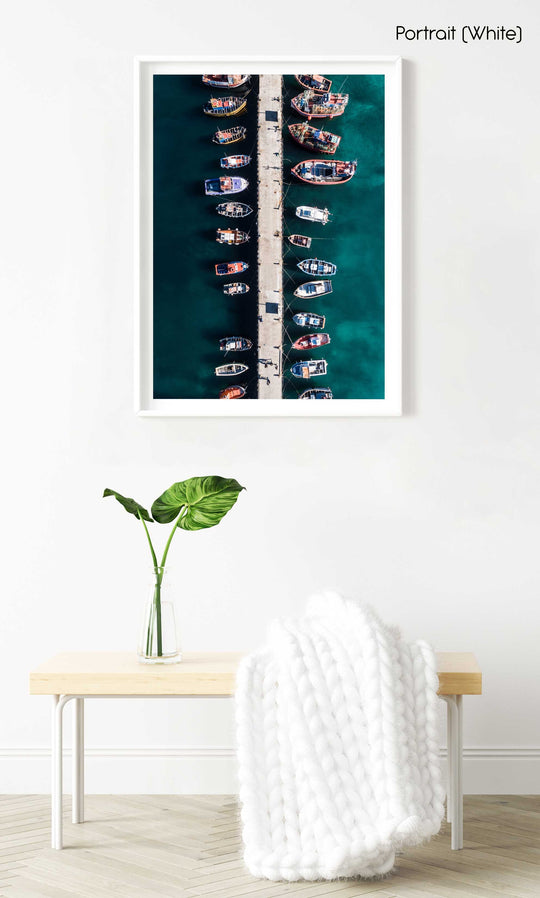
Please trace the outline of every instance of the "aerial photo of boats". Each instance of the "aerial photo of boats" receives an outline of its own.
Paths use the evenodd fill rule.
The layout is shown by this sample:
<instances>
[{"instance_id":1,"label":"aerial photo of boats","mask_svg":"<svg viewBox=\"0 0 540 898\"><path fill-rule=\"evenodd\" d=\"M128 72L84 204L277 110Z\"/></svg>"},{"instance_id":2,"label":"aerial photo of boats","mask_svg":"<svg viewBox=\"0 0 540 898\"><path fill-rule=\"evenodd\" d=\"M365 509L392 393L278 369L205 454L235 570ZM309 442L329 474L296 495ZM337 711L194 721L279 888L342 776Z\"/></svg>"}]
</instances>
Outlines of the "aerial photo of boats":
<instances>
[{"instance_id":1,"label":"aerial photo of boats","mask_svg":"<svg viewBox=\"0 0 540 898\"><path fill-rule=\"evenodd\" d=\"M209 75L155 74L153 80L153 395L155 399L300 400L385 399L385 283L384 76L362 74Z\"/></svg>"}]
</instances>

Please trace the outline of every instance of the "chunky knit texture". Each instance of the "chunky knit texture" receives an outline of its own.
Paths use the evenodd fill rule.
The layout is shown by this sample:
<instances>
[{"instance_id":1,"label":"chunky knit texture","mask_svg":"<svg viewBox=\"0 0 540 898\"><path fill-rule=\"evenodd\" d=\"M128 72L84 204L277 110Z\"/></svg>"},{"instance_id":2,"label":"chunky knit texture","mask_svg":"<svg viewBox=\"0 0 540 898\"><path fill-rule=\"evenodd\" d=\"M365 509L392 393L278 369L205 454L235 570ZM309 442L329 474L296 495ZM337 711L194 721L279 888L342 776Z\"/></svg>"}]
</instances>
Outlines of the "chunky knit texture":
<instances>
[{"instance_id":1,"label":"chunky knit texture","mask_svg":"<svg viewBox=\"0 0 540 898\"><path fill-rule=\"evenodd\" d=\"M252 875L273 880L309 880L356 876L372 877L386 873L394 866L395 852L424 841L440 829L444 798L439 761L437 723L437 674L433 650L423 641L406 643L396 629L383 625L371 608L330 592L309 599L303 619L275 621L271 627L266 646L246 658L240 666L236 693L238 753L245 861Z\"/></svg>"}]
</instances>

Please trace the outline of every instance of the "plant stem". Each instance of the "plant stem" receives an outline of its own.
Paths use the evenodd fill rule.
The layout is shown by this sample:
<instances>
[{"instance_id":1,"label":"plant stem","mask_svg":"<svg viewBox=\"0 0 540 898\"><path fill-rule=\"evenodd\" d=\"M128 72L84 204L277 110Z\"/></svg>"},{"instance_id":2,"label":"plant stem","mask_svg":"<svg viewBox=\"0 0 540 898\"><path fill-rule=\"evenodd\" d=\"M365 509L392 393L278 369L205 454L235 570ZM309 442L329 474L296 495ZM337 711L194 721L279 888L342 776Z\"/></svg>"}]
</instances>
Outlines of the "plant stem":
<instances>
[{"instance_id":1,"label":"plant stem","mask_svg":"<svg viewBox=\"0 0 540 898\"><path fill-rule=\"evenodd\" d=\"M187 506L184 506L180 513L175 521L174 525L171 532L165 547L163 555L161 562L161 568L163 572L171 542L174 535L178 526L180 520L187 514L188 508Z\"/></svg>"},{"instance_id":2,"label":"plant stem","mask_svg":"<svg viewBox=\"0 0 540 898\"><path fill-rule=\"evenodd\" d=\"M155 576L156 580L155 582L153 603L155 610L157 638L157 653L158 657L162 656L162 637L161 614L161 584L163 575L159 569L156 555L145 520L138 510L138 516L142 523L146 534L153 562ZM148 627L146 639L146 655L149 657L152 653L153 631L153 614L151 613L148 623Z\"/></svg>"},{"instance_id":3,"label":"plant stem","mask_svg":"<svg viewBox=\"0 0 540 898\"><path fill-rule=\"evenodd\" d=\"M154 598L156 618L157 656L159 657L163 656L162 637L161 603L161 586L163 575L163 570L157 574L154 594Z\"/></svg>"},{"instance_id":4,"label":"plant stem","mask_svg":"<svg viewBox=\"0 0 540 898\"><path fill-rule=\"evenodd\" d=\"M155 575L155 581L153 603L155 611L156 631L156 651L157 657L162 657L163 653L162 627L161 588L167 556L176 529L181 518L187 514L188 509L186 505L181 511L176 519L166 544L161 562L161 566L158 566L157 558L154 549L146 523L138 511L138 516L143 524L148 541L152 557ZM154 616L152 613L149 620L146 642L146 653L149 657L152 653L153 631L153 620Z\"/></svg>"},{"instance_id":5,"label":"plant stem","mask_svg":"<svg viewBox=\"0 0 540 898\"><path fill-rule=\"evenodd\" d=\"M153 561L155 571L157 572L158 567L157 558L154 549L146 523L142 517L139 510L138 512L138 516L142 523L143 524L148 541Z\"/></svg>"}]
</instances>

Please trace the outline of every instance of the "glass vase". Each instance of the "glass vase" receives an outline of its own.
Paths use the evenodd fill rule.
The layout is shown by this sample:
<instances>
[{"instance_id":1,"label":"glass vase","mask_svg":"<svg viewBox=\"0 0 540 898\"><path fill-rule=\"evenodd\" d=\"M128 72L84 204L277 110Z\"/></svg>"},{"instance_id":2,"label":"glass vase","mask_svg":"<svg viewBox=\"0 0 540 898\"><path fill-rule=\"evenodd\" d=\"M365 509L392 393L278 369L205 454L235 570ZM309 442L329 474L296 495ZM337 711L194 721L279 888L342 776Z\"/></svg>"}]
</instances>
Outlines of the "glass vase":
<instances>
[{"instance_id":1,"label":"glass vase","mask_svg":"<svg viewBox=\"0 0 540 898\"><path fill-rule=\"evenodd\" d=\"M152 578L149 598L146 604L141 629L138 650L139 659L141 663L154 664L171 664L180 662L182 658L176 627L176 621L174 603L171 596L173 591L166 569L159 567L152 571Z\"/></svg>"}]
</instances>

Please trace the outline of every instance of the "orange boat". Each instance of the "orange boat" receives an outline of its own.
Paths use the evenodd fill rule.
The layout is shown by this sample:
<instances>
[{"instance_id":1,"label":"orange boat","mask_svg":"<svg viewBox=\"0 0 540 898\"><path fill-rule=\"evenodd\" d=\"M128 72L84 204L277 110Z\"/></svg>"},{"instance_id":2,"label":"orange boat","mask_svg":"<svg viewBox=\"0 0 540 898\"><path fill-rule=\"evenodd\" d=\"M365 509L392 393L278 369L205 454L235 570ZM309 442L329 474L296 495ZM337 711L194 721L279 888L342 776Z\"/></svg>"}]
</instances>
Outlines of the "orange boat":
<instances>
[{"instance_id":1,"label":"orange boat","mask_svg":"<svg viewBox=\"0 0 540 898\"><path fill-rule=\"evenodd\" d=\"M219 393L219 399L241 399L245 397L247 390L247 386L235 385L226 388Z\"/></svg>"},{"instance_id":2,"label":"orange boat","mask_svg":"<svg viewBox=\"0 0 540 898\"><path fill-rule=\"evenodd\" d=\"M247 262L226 262L222 263L215 264L215 271L217 276L226 276L242 272L246 270L249 267Z\"/></svg>"},{"instance_id":3,"label":"orange boat","mask_svg":"<svg viewBox=\"0 0 540 898\"><path fill-rule=\"evenodd\" d=\"M300 122L289 125L288 128L292 138L299 144L309 149L331 155L335 154L341 140L340 136L328 131L321 130L311 125L307 122Z\"/></svg>"}]
</instances>

